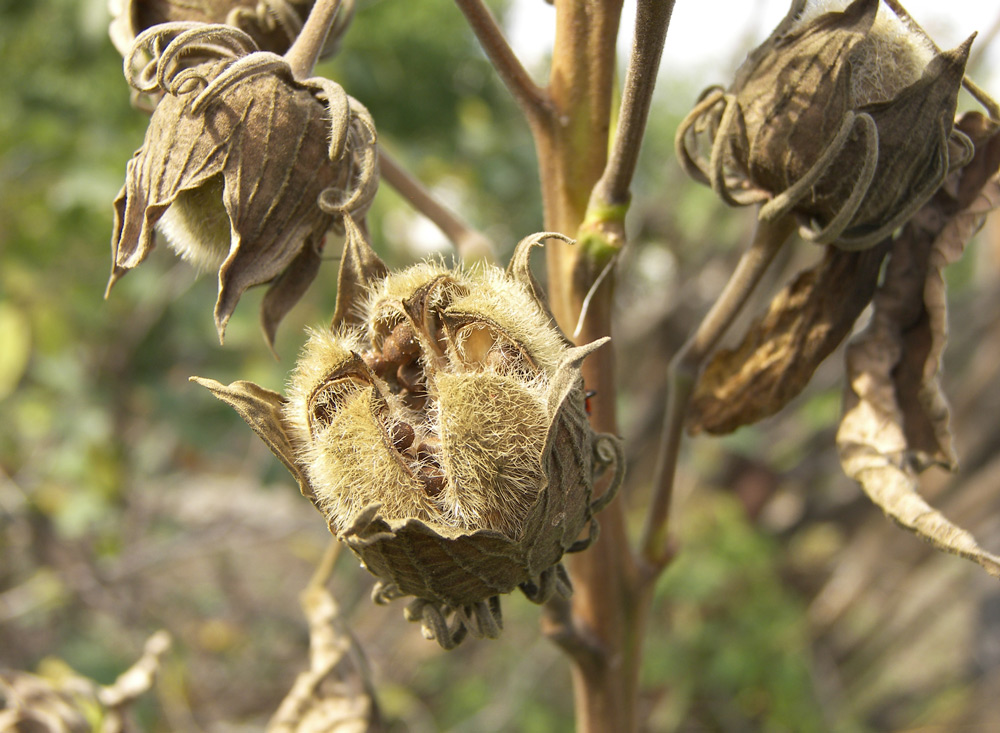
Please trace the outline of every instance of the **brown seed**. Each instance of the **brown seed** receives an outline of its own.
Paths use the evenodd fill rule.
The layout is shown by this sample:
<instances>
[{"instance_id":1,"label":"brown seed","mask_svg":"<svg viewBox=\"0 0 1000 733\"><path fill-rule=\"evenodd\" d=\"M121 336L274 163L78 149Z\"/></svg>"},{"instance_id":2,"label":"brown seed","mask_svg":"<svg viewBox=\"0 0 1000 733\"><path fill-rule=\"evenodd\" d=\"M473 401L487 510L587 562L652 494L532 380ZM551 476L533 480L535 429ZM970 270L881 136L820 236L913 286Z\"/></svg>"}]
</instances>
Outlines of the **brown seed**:
<instances>
[{"instance_id":1,"label":"brown seed","mask_svg":"<svg viewBox=\"0 0 1000 733\"><path fill-rule=\"evenodd\" d=\"M445 477L443 469L439 466L435 465L424 465L419 468L418 475L424 487L425 492L432 497L436 497L445 488Z\"/></svg>"},{"instance_id":2,"label":"brown seed","mask_svg":"<svg viewBox=\"0 0 1000 733\"><path fill-rule=\"evenodd\" d=\"M426 393L422 389L418 392L413 392L407 389L403 389L399 392L399 396L407 408L414 412L423 412L426 406Z\"/></svg>"},{"instance_id":3,"label":"brown seed","mask_svg":"<svg viewBox=\"0 0 1000 733\"><path fill-rule=\"evenodd\" d=\"M386 339L383 345L383 354L386 360L400 364L407 364L415 359L420 351L419 345L409 324L404 322L397 325Z\"/></svg>"},{"instance_id":4,"label":"brown seed","mask_svg":"<svg viewBox=\"0 0 1000 733\"><path fill-rule=\"evenodd\" d=\"M405 422L395 422L390 429L390 434L392 439L393 445L397 451L402 452L408 449L413 443L415 436L414 430L412 426Z\"/></svg>"},{"instance_id":5,"label":"brown seed","mask_svg":"<svg viewBox=\"0 0 1000 733\"><path fill-rule=\"evenodd\" d=\"M332 421L336 411L337 405L328 401L317 402L313 407L312 414L313 421L324 426L328 426Z\"/></svg>"},{"instance_id":6,"label":"brown seed","mask_svg":"<svg viewBox=\"0 0 1000 733\"><path fill-rule=\"evenodd\" d=\"M396 376L400 386L414 393L422 393L426 392L423 381L423 370L417 362L413 362L400 365L396 371Z\"/></svg>"},{"instance_id":7,"label":"brown seed","mask_svg":"<svg viewBox=\"0 0 1000 733\"><path fill-rule=\"evenodd\" d=\"M372 371L380 376L384 376L389 368L389 364L383 356L372 351L366 351L361 356L362 360Z\"/></svg>"},{"instance_id":8,"label":"brown seed","mask_svg":"<svg viewBox=\"0 0 1000 733\"><path fill-rule=\"evenodd\" d=\"M417 447L417 457L421 460L434 460L436 463L437 457L441 451L441 444L439 439L433 438L428 438L421 441Z\"/></svg>"}]
</instances>

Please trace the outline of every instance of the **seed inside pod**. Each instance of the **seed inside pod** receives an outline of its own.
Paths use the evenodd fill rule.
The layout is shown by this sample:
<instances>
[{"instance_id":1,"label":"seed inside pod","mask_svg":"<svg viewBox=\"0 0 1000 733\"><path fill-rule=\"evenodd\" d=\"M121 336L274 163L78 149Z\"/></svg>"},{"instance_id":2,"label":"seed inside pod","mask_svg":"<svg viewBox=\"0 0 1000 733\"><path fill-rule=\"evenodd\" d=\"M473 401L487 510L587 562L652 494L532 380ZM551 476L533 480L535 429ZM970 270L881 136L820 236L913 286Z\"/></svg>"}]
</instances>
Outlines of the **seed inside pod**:
<instances>
[{"instance_id":1,"label":"seed inside pod","mask_svg":"<svg viewBox=\"0 0 1000 733\"><path fill-rule=\"evenodd\" d=\"M369 350L364 352L361 356L365 364L376 374L384 377L385 373L389 370L390 365L383 355L377 353L373 350Z\"/></svg>"},{"instance_id":2,"label":"seed inside pod","mask_svg":"<svg viewBox=\"0 0 1000 733\"><path fill-rule=\"evenodd\" d=\"M533 371L533 366L527 358L523 351L512 344L504 342L497 342L486 355L484 362L486 366L500 372L511 374L516 373L527 375Z\"/></svg>"},{"instance_id":3,"label":"seed inside pod","mask_svg":"<svg viewBox=\"0 0 1000 733\"><path fill-rule=\"evenodd\" d=\"M445 477L443 469L437 464L422 465L418 470L418 476L424 487L425 492L431 497L435 497L441 493L445 486Z\"/></svg>"},{"instance_id":4,"label":"seed inside pod","mask_svg":"<svg viewBox=\"0 0 1000 733\"><path fill-rule=\"evenodd\" d=\"M413 393L417 394L425 392L423 380L423 371L419 363L415 361L400 365L396 371L396 376L400 386Z\"/></svg>"},{"instance_id":5,"label":"seed inside pod","mask_svg":"<svg viewBox=\"0 0 1000 733\"><path fill-rule=\"evenodd\" d=\"M420 352L420 348L413 331L409 324L404 322L397 325L383 343L382 356L388 361L403 365L412 362Z\"/></svg>"},{"instance_id":6,"label":"seed inside pod","mask_svg":"<svg viewBox=\"0 0 1000 733\"><path fill-rule=\"evenodd\" d=\"M391 426L390 433L393 444L397 451L402 452L411 447L415 437L414 428L408 423L400 421L395 423Z\"/></svg>"},{"instance_id":7,"label":"seed inside pod","mask_svg":"<svg viewBox=\"0 0 1000 733\"><path fill-rule=\"evenodd\" d=\"M435 438L422 439L417 448L417 458L423 461L433 460L437 463L437 457L440 453L441 449L441 444L439 439Z\"/></svg>"},{"instance_id":8,"label":"seed inside pod","mask_svg":"<svg viewBox=\"0 0 1000 733\"><path fill-rule=\"evenodd\" d=\"M350 396L360 390L370 386L352 375L331 380L315 392L311 400L310 412L313 424L324 428L329 426L335 414L344 404Z\"/></svg>"}]
</instances>

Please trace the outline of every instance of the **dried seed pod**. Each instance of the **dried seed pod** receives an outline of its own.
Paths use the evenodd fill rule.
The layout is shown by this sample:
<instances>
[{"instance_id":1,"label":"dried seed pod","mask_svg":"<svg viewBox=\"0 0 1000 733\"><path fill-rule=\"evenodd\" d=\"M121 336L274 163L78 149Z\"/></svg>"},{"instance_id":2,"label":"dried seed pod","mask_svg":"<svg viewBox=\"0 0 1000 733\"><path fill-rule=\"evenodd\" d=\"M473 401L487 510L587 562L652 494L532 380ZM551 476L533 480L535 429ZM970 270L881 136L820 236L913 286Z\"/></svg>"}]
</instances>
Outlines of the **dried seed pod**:
<instances>
[{"instance_id":1,"label":"dried seed pod","mask_svg":"<svg viewBox=\"0 0 1000 733\"><path fill-rule=\"evenodd\" d=\"M350 219L335 322L330 330L314 331L290 380L287 400L238 383L228 387L204 381L215 394L235 407L290 468L332 529L379 579L378 601L409 595L417 597L407 616L424 624L425 633L450 649L466 634L495 637L500 627L498 595L521 587L537 603L569 588L558 563L565 552L583 549L594 538L593 515L616 491L623 467L619 440L593 433L586 416L579 364L607 339L573 348L553 323L527 276L527 251L549 234L523 240L508 273L488 266L465 271L428 262L388 275ZM406 401L404 385L374 373L365 352L419 367L425 395L420 405ZM611 466L615 470L610 489L597 503L591 498L595 476ZM577 541L589 522L593 528L587 540ZM348 308L343 299L361 300L360 307ZM413 340L418 353L401 347Z\"/></svg>"},{"instance_id":2,"label":"dried seed pod","mask_svg":"<svg viewBox=\"0 0 1000 733\"><path fill-rule=\"evenodd\" d=\"M835 3L812 0L797 18L791 13L766 41L748 56L729 89L710 88L677 130L677 151L686 170L732 205L762 203L758 217L769 222L791 213L798 219L803 238L852 250L867 248L896 230L940 187L947 173L971 159L972 143L952 125L971 40L952 51L942 53L896 2L853 0L841 11L826 12Z\"/></svg>"},{"instance_id":3,"label":"dried seed pod","mask_svg":"<svg viewBox=\"0 0 1000 733\"><path fill-rule=\"evenodd\" d=\"M322 78L296 79L284 58L258 49L249 35L228 26L170 22L145 32L136 39L125 65L128 82L139 92L166 92L153 113L143 145L128 164L125 183L115 202L115 225L112 238L113 268L108 287L143 261L154 245L153 230L158 225L173 249L202 267L219 268L219 293L214 317L220 337L242 293L253 285L271 283L262 305L262 326L270 344L279 321L310 284L318 268L324 235L347 212L361 217L370 204L378 182L374 124L366 109L331 81ZM141 71L136 68L146 55L153 58Z\"/></svg>"},{"instance_id":4,"label":"dried seed pod","mask_svg":"<svg viewBox=\"0 0 1000 733\"><path fill-rule=\"evenodd\" d=\"M282 54L286 52L301 30L316 0L200 0L196 3L186 0L109 0L109 8L112 18L108 34L122 56L127 56L134 40L140 33L160 24L183 21L232 25L250 35L261 50ZM344 0L335 24L328 34L323 56L331 55L351 20L354 8L354 0Z\"/></svg>"}]
</instances>

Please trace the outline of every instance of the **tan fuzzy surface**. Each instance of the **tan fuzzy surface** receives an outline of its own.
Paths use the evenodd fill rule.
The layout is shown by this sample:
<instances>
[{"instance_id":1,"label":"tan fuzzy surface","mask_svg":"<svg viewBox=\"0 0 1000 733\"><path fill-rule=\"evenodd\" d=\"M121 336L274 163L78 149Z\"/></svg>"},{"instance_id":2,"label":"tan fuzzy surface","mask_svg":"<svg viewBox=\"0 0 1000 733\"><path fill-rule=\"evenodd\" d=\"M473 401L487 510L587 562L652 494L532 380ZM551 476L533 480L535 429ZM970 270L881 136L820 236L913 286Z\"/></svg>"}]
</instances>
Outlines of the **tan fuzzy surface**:
<instances>
[{"instance_id":1,"label":"tan fuzzy surface","mask_svg":"<svg viewBox=\"0 0 1000 733\"><path fill-rule=\"evenodd\" d=\"M518 538L525 517L546 484L542 461L551 422L547 404L548 377L555 372L567 348L527 289L496 268L450 269L430 260L373 282L361 304L359 326L313 331L290 381L284 415L321 509L338 532L349 526L359 511L372 504L381 504L380 515L389 520L416 518L438 527L472 532L488 528ZM397 362L381 367L398 346L398 328L406 328L412 339L405 365L424 390L416 398L396 376Z\"/></svg>"},{"instance_id":2,"label":"tan fuzzy surface","mask_svg":"<svg viewBox=\"0 0 1000 733\"><path fill-rule=\"evenodd\" d=\"M500 326L517 341L521 343L532 358L547 374L554 371L565 350L565 346L559 335L552 327L546 316L536 305L531 295L522 284L506 277L500 269L483 267L473 269L465 273L463 281L469 285L468 295L455 300L449 310L459 313L479 314Z\"/></svg>"},{"instance_id":3,"label":"tan fuzzy surface","mask_svg":"<svg viewBox=\"0 0 1000 733\"><path fill-rule=\"evenodd\" d=\"M180 191L157 225L172 250L185 260L206 271L219 268L229 253L232 239L229 217L222 203L223 182L220 174L198 188Z\"/></svg>"},{"instance_id":4,"label":"tan fuzzy surface","mask_svg":"<svg viewBox=\"0 0 1000 733\"><path fill-rule=\"evenodd\" d=\"M479 374L440 374L436 381L439 404L439 427L443 449L443 461L449 480L442 497L442 511L449 522L476 528L495 529L515 538L526 513L545 484L541 463L549 422L545 407L545 392L534 385L490 371Z\"/></svg>"}]
</instances>

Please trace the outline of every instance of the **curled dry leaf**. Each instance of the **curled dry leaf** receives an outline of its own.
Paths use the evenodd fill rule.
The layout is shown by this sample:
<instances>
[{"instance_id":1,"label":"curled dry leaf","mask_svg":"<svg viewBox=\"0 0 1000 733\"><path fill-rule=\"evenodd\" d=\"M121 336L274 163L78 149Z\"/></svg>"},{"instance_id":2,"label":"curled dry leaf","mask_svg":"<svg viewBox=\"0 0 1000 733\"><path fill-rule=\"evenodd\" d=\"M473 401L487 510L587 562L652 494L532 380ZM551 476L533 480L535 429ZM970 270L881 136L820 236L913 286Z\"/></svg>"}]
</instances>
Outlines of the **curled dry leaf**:
<instances>
[{"instance_id":1,"label":"curled dry leaf","mask_svg":"<svg viewBox=\"0 0 1000 733\"><path fill-rule=\"evenodd\" d=\"M687 425L692 434L704 431L714 434L728 433L777 413L805 388L816 369L850 332L855 321L870 301L875 290L882 262L890 244L885 242L857 253L827 246L822 263L801 273L773 299L766 315L751 326L737 348L719 350L700 376L691 401Z\"/></svg>"},{"instance_id":2,"label":"curled dry leaf","mask_svg":"<svg viewBox=\"0 0 1000 733\"><path fill-rule=\"evenodd\" d=\"M310 639L309 669L300 673L289 692L268 724L267 733L374 733L381 729L380 718L366 662L361 650L340 615L339 607L325 584L332 568L337 549L324 562L313 581L301 595L301 605L308 622Z\"/></svg>"},{"instance_id":3,"label":"curled dry leaf","mask_svg":"<svg viewBox=\"0 0 1000 733\"><path fill-rule=\"evenodd\" d=\"M494 639L503 628L498 596L520 587L530 599L541 603L555 593L569 593L568 579L559 563L564 553L584 549L595 536L594 514L610 500L622 479L621 443L614 436L594 434L586 416L580 367L584 358L607 340L573 348L555 325L527 275L527 252L550 233L523 239L507 272L491 266L451 269L430 261L390 274L349 217L345 218L349 238L341 266L334 326L312 334L291 377L287 399L245 382L225 386L210 380L197 380L237 410L288 467L331 527L380 581L374 596L378 602L414 595L405 615L423 625L425 635L450 649L468 634ZM591 498L595 478L610 467L615 472L609 490L596 501ZM589 538L578 540L589 523Z\"/></svg>"},{"instance_id":4,"label":"curled dry leaf","mask_svg":"<svg viewBox=\"0 0 1000 733\"><path fill-rule=\"evenodd\" d=\"M38 674L0 669L0 731L16 733L116 733L133 729L128 723L128 707L151 688L163 654L169 649L171 642L168 632L158 631L148 639L141 658L110 686L102 686L87 678L80 676L61 661L51 659Z\"/></svg>"},{"instance_id":5,"label":"curled dry leaf","mask_svg":"<svg viewBox=\"0 0 1000 733\"><path fill-rule=\"evenodd\" d=\"M948 405L939 385L942 355L947 333L944 267L958 258L988 212L1000 205L1000 141L995 124L972 112L957 123L975 142L977 154L970 165L953 176L931 201L919 211L894 244L885 278L874 299L874 314L867 329L849 345L846 356L848 381L844 414L836 437L843 468L888 516L941 549L974 560L995 576L1000 577L1000 558L981 549L973 537L928 505L917 492L919 472L934 464L953 469L957 466L950 433Z\"/></svg>"},{"instance_id":6,"label":"curled dry leaf","mask_svg":"<svg viewBox=\"0 0 1000 733\"><path fill-rule=\"evenodd\" d=\"M159 25L137 37L124 66L131 86L142 92L166 92L153 112L143 145L128 164L125 183L115 202L115 224L112 239L113 268L108 287L145 259L154 245L154 227L160 227L172 249L200 266L218 269L219 293L214 316L220 339L241 295L249 287L270 282L261 310L262 327L269 344L282 317L300 299L318 271L324 236L347 213L362 217L374 196L378 181L374 123L365 108L331 81L322 78L296 79L284 58L258 49L249 35L229 26L183 23ZM143 58L153 58L139 70Z\"/></svg>"}]
</instances>

